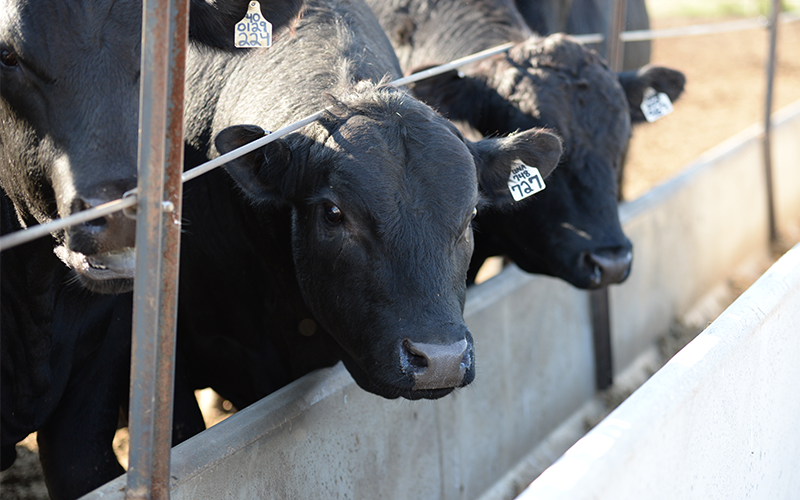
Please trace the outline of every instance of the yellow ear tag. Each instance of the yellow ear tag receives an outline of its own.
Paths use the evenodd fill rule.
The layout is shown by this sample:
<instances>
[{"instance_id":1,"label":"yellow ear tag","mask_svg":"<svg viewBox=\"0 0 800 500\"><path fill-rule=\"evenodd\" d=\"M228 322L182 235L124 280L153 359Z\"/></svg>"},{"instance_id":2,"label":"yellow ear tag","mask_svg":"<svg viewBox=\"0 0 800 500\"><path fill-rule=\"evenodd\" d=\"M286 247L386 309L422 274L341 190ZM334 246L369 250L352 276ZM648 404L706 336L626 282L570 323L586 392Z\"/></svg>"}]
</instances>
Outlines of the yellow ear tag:
<instances>
[{"instance_id":1,"label":"yellow ear tag","mask_svg":"<svg viewBox=\"0 0 800 500\"><path fill-rule=\"evenodd\" d=\"M259 1L250 1L246 15L241 21L236 24L234 36L235 38L235 45L237 48L268 47L272 46L272 25L263 16L261 12Z\"/></svg>"}]
</instances>

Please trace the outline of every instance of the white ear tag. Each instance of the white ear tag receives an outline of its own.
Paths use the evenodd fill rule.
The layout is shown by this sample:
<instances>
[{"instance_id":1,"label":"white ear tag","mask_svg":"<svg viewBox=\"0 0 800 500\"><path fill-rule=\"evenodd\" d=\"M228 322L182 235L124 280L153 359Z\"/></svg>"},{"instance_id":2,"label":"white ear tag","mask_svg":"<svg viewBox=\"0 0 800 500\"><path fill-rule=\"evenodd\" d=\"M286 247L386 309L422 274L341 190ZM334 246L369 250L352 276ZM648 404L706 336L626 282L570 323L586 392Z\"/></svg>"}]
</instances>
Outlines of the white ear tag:
<instances>
[{"instance_id":1,"label":"white ear tag","mask_svg":"<svg viewBox=\"0 0 800 500\"><path fill-rule=\"evenodd\" d=\"M262 15L259 2L254 0L249 2L246 15L241 21L236 24L234 36L235 38L235 47L240 48L262 47L266 48L272 46L272 25Z\"/></svg>"},{"instance_id":2,"label":"white ear tag","mask_svg":"<svg viewBox=\"0 0 800 500\"><path fill-rule=\"evenodd\" d=\"M657 92L652 87L648 87L644 93L642 103L640 107L644 115L648 122L653 122L672 112L673 110L673 106L667 94L662 92Z\"/></svg>"},{"instance_id":3,"label":"white ear tag","mask_svg":"<svg viewBox=\"0 0 800 500\"><path fill-rule=\"evenodd\" d=\"M518 160L517 160L511 171L508 181L508 186L514 201L519 201L545 189L545 185L542 177L537 168L529 166Z\"/></svg>"}]
</instances>

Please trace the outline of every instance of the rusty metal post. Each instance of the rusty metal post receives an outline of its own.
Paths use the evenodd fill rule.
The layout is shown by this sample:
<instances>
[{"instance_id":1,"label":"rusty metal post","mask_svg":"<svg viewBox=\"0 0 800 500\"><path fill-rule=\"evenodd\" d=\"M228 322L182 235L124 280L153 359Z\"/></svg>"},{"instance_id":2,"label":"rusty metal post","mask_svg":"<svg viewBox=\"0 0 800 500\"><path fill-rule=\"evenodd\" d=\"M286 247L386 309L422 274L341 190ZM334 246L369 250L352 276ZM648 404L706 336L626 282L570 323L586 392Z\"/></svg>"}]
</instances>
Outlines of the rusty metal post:
<instances>
[{"instance_id":1,"label":"rusty metal post","mask_svg":"<svg viewBox=\"0 0 800 500\"><path fill-rule=\"evenodd\" d=\"M609 23L608 30L606 34L605 55L610 67L612 71L618 72L622 70L624 58L624 44L621 40L620 35L622 31L624 31L626 20L627 4L626 0L612 0L611 5L611 12L609 18Z\"/></svg>"},{"instance_id":2,"label":"rusty metal post","mask_svg":"<svg viewBox=\"0 0 800 500\"><path fill-rule=\"evenodd\" d=\"M606 389L613 384L613 365L610 322L610 308L609 295L607 287L589 292L589 302L592 324L596 387L599 391ZM609 18L609 26L606 34L605 55L611 70L617 72L622 70L624 54L624 47L620 37L625 24L627 5L626 0L610 0L611 12Z\"/></svg>"},{"instance_id":3,"label":"rusty metal post","mask_svg":"<svg viewBox=\"0 0 800 500\"><path fill-rule=\"evenodd\" d=\"M136 245L137 268L135 278L129 426L131 438L126 498L168 500L169 496L169 472L172 424L180 226L182 189L181 176L183 165L183 109L185 60L188 31L189 0L143 0L138 193Z\"/></svg>"},{"instance_id":4,"label":"rusty metal post","mask_svg":"<svg viewBox=\"0 0 800 500\"><path fill-rule=\"evenodd\" d=\"M776 245L778 238L775 211L773 178L772 173L771 144L771 119L772 109L776 53L778 22L778 17L780 9L780 0L772 0L772 10L769 23L770 35L767 68L766 90L763 145L764 165L767 201L769 235L771 244Z\"/></svg>"}]
</instances>

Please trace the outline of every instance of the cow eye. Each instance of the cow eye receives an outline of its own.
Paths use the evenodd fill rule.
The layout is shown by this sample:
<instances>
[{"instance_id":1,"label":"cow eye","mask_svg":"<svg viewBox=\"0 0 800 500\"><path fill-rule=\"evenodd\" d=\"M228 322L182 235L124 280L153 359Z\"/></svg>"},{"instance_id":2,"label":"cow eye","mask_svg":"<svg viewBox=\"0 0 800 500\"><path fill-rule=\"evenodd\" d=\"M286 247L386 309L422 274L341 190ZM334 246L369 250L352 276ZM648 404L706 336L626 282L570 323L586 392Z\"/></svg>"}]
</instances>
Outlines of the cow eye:
<instances>
[{"instance_id":1,"label":"cow eye","mask_svg":"<svg viewBox=\"0 0 800 500\"><path fill-rule=\"evenodd\" d=\"M324 211L325 217L328 222L332 224L337 224L341 222L343 218L343 214L340 208L332 203L326 203L324 206Z\"/></svg>"},{"instance_id":2,"label":"cow eye","mask_svg":"<svg viewBox=\"0 0 800 500\"><path fill-rule=\"evenodd\" d=\"M474 220L477 215L477 207L474 207L472 213L471 218Z\"/></svg>"},{"instance_id":3,"label":"cow eye","mask_svg":"<svg viewBox=\"0 0 800 500\"><path fill-rule=\"evenodd\" d=\"M10 67L15 67L19 65L19 62L16 54L13 52L6 49L0 50L0 63L5 66Z\"/></svg>"}]
</instances>

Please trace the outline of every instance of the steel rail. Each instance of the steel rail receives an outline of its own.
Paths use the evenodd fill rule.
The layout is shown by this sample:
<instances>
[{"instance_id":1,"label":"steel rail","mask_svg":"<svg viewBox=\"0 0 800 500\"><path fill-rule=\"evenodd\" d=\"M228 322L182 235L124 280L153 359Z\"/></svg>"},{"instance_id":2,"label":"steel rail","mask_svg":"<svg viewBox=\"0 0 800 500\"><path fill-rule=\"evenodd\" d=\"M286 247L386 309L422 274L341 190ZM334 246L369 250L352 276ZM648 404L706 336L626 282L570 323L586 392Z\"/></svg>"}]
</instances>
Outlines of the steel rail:
<instances>
[{"instance_id":1,"label":"steel rail","mask_svg":"<svg viewBox=\"0 0 800 500\"><path fill-rule=\"evenodd\" d=\"M139 188L127 191L123 198L59 219L0 237L0 251L16 246L76 224L95 219L101 216L131 207L137 204ZM182 182L187 182L267 144L301 128L318 119L326 110L320 110L265 136L184 172L181 177ZM508 43L469 56L392 81L390 85L401 86L434 76L509 50L514 44Z\"/></svg>"},{"instance_id":2,"label":"steel rail","mask_svg":"<svg viewBox=\"0 0 800 500\"><path fill-rule=\"evenodd\" d=\"M116 200L94 208L40 225L18 231L0 237L0 251L16 246L76 224L88 221L135 205L137 191L133 190L126 193L130 199ZM759 18L749 20L726 22L656 30L639 30L620 33L620 40L624 42L695 35L711 34L738 31L766 26ZM392 84L400 86L434 76L509 50L512 44L502 45L432 68L395 80ZM250 143L215 159L198 166L184 173L183 183L238 157L235 153L241 150L245 154L280 137L276 136L271 139L262 138L257 142ZM569 35L581 44L602 43L606 37L602 34L587 34L583 35ZM778 18L780 23L797 22L800 18L800 13L781 13ZM296 130L316 119L320 116L316 113L302 120L302 125L289 131ZM287 129L293 126L288 124Z\"/></svg>"},{"instance_id":3,"label":"steel rail","mask_svg":"<svg viewBox=\"0 0 800 500\"><path fill-rule=\"evenodd\" d=\"M665 28L654 30L638 30L620 32L620 40L624 42L642 41L659 39L716 34L768 27L769 21L761 17L754 19L749 19L716 23L709 23L671 28ZM572 34L571 37L582 44L601 43L605 40L605 35L600 33L591 34ZM785 12L778 15L778 22L782 24L791 23L800 20L800 12Z\"/></svg>"}]
</instances>

